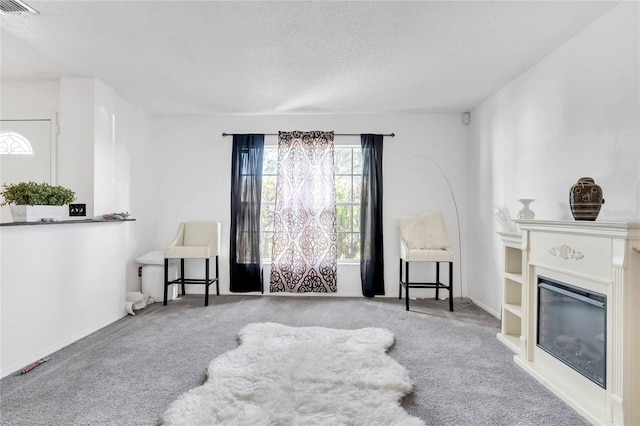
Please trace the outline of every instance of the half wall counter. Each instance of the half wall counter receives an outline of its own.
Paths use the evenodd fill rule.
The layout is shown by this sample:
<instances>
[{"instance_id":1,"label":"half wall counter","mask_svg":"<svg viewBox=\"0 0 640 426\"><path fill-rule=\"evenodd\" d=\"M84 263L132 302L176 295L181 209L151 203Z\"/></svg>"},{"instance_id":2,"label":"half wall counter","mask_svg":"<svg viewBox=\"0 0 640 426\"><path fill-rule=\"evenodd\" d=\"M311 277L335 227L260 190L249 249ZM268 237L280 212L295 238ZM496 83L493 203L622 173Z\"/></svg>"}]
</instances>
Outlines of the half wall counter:
<instances>
[{"instance_id":1,"label":"half wall counter","mask_svg":"<svg viewBox=\"0 0 640 426\"><path fill-rule=\"evenodd\" d=\"M127 229L135 219L117 220L100 220L91 219L53 222L0 223L0 256L1 260L0 287L1 320L0 325L1 347L1 377L6 376L37 360L62 348L125 316L126 280L126 241Z\"/></svg>"}]
</instances>

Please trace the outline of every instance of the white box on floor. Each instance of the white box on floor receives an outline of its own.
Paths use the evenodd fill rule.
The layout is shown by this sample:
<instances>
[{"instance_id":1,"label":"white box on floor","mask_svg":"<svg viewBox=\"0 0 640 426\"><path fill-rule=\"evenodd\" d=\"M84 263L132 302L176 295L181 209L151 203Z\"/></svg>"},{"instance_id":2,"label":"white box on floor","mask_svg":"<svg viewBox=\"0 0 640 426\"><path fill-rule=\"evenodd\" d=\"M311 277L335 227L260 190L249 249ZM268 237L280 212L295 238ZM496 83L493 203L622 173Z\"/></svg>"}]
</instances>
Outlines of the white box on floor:
<instances>
[{"instance_id":1,"label":"white box on floor","mask_svg":"<svg viewBox=\"0 0 640 426\"><path fill-rule=\"evenodd\" d=\"M142 274L141 289L143 294L152 297L157 302L162 302L164 298L164 266L147 264L142 267ZM172 300L176 298L178 294L178 286L174 284L169 286L168 291L167 300ZM175 265L169 265L169 281L174 280L178 278L178 267Z\"/></svg>"}]
</instances>

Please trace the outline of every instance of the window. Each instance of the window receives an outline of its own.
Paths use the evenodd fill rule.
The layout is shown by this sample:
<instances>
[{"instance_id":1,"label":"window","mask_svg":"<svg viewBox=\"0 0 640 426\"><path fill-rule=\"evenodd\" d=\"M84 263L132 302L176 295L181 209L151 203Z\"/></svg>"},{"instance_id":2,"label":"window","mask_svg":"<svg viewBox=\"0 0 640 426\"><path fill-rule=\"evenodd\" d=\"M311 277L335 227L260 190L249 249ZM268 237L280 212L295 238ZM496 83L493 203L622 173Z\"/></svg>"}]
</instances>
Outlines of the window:
<instances>
[{"instance_id":1,"label":"window","mask_svg":"<svg viewBox=\"0 0 640 426\"><path fill-rule=\"evenodd\" d=\"M272 255L272 243L274 231L275 202L276 198L277 164L278 154L278 150L277 146L266 146L265 144L263 158L263 171L262 190L261 207L262 255L264 259L271 259Z\"/></svg>"},{"instance_id":2,"label":"window","mask_svg":"<svg viewBox=\"0 0 640 426\"><path fill-rule=\"evenodd\" d=\"M360 202L362 173L361 150L360 146L335 146L334 177L336 196L337 246L339 260L359 260L360 256Z\"/></svg>"},{"instance_id":3,"label":"window","mask_svg":"<svg viewBox=\"0 0 640 426\"><path fill-rule=\"evenodd\" d=\"M360 259L360 204L361 178L362 167L361 162L361 146L335 145L334 150L334 178L336 193L336 208L338 260L347 261L355 261ZM278 150L277 146L265 146L264 152L263 169L261 216L262 242L262 256L266 259L271 259L272 251L272 241L274 230L274 220L277 173L277 162Z\"/></svg>"},{"instance_id":4,"label":"window","mask_svg":"<svg viewBox=\"0 0 640 426\"><path fill-rule=\"evenodd\" d=\"M28 140L23 136L18 133L12 132L2 132L0 135L0 154L23 155L33 155L33 150Z\"/></svg>"}]
</instances>

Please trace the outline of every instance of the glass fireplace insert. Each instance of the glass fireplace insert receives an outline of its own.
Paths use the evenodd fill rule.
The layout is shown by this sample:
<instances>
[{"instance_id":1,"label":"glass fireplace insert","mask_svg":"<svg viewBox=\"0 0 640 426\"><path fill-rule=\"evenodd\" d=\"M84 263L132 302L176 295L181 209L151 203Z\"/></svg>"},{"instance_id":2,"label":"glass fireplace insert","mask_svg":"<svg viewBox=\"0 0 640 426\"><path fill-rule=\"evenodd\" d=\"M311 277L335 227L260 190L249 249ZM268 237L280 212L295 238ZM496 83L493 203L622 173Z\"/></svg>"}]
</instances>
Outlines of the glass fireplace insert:
<instances>
[{"instance_id":1,"label":"glass fireplace insert","mask_svg":"<svg viewBox=\"0 0 640 426\"><path fill-rule=\"evenodd\" d=\"M606 386L606 296L598 293L540 276L538 277L537 346L597 384L603 388Z\"/></svg>"}]
</instances>

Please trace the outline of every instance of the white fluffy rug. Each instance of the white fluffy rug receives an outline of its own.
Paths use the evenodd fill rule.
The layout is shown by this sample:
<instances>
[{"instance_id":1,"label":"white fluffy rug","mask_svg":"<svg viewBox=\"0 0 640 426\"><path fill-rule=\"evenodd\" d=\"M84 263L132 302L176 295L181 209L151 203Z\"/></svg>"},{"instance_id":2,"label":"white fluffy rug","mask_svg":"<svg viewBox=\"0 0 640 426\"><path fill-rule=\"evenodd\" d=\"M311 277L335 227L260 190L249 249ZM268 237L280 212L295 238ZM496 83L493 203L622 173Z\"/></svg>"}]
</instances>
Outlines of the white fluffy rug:
<instances>
[{"instance_id":1,"label":"white fluffy rug","mask_svg":"<svg viewBox=\"0 0 640 426\"><path fill-rule=\"evenodd\" d=\"M296 328L274 323L258 323L245 326L239 333L240 346L214 359L208 367L208 379L206 383L185 393L168 408L162 419L163 425L206 425L213 424L248 425L425 425L420 419L408 415L399 404L400 398L412 390L407 370L385 353L394 342L393 334L388 329L366 328L358 330L342 330L317 327Z\"/></svg>"}]
</instances>

